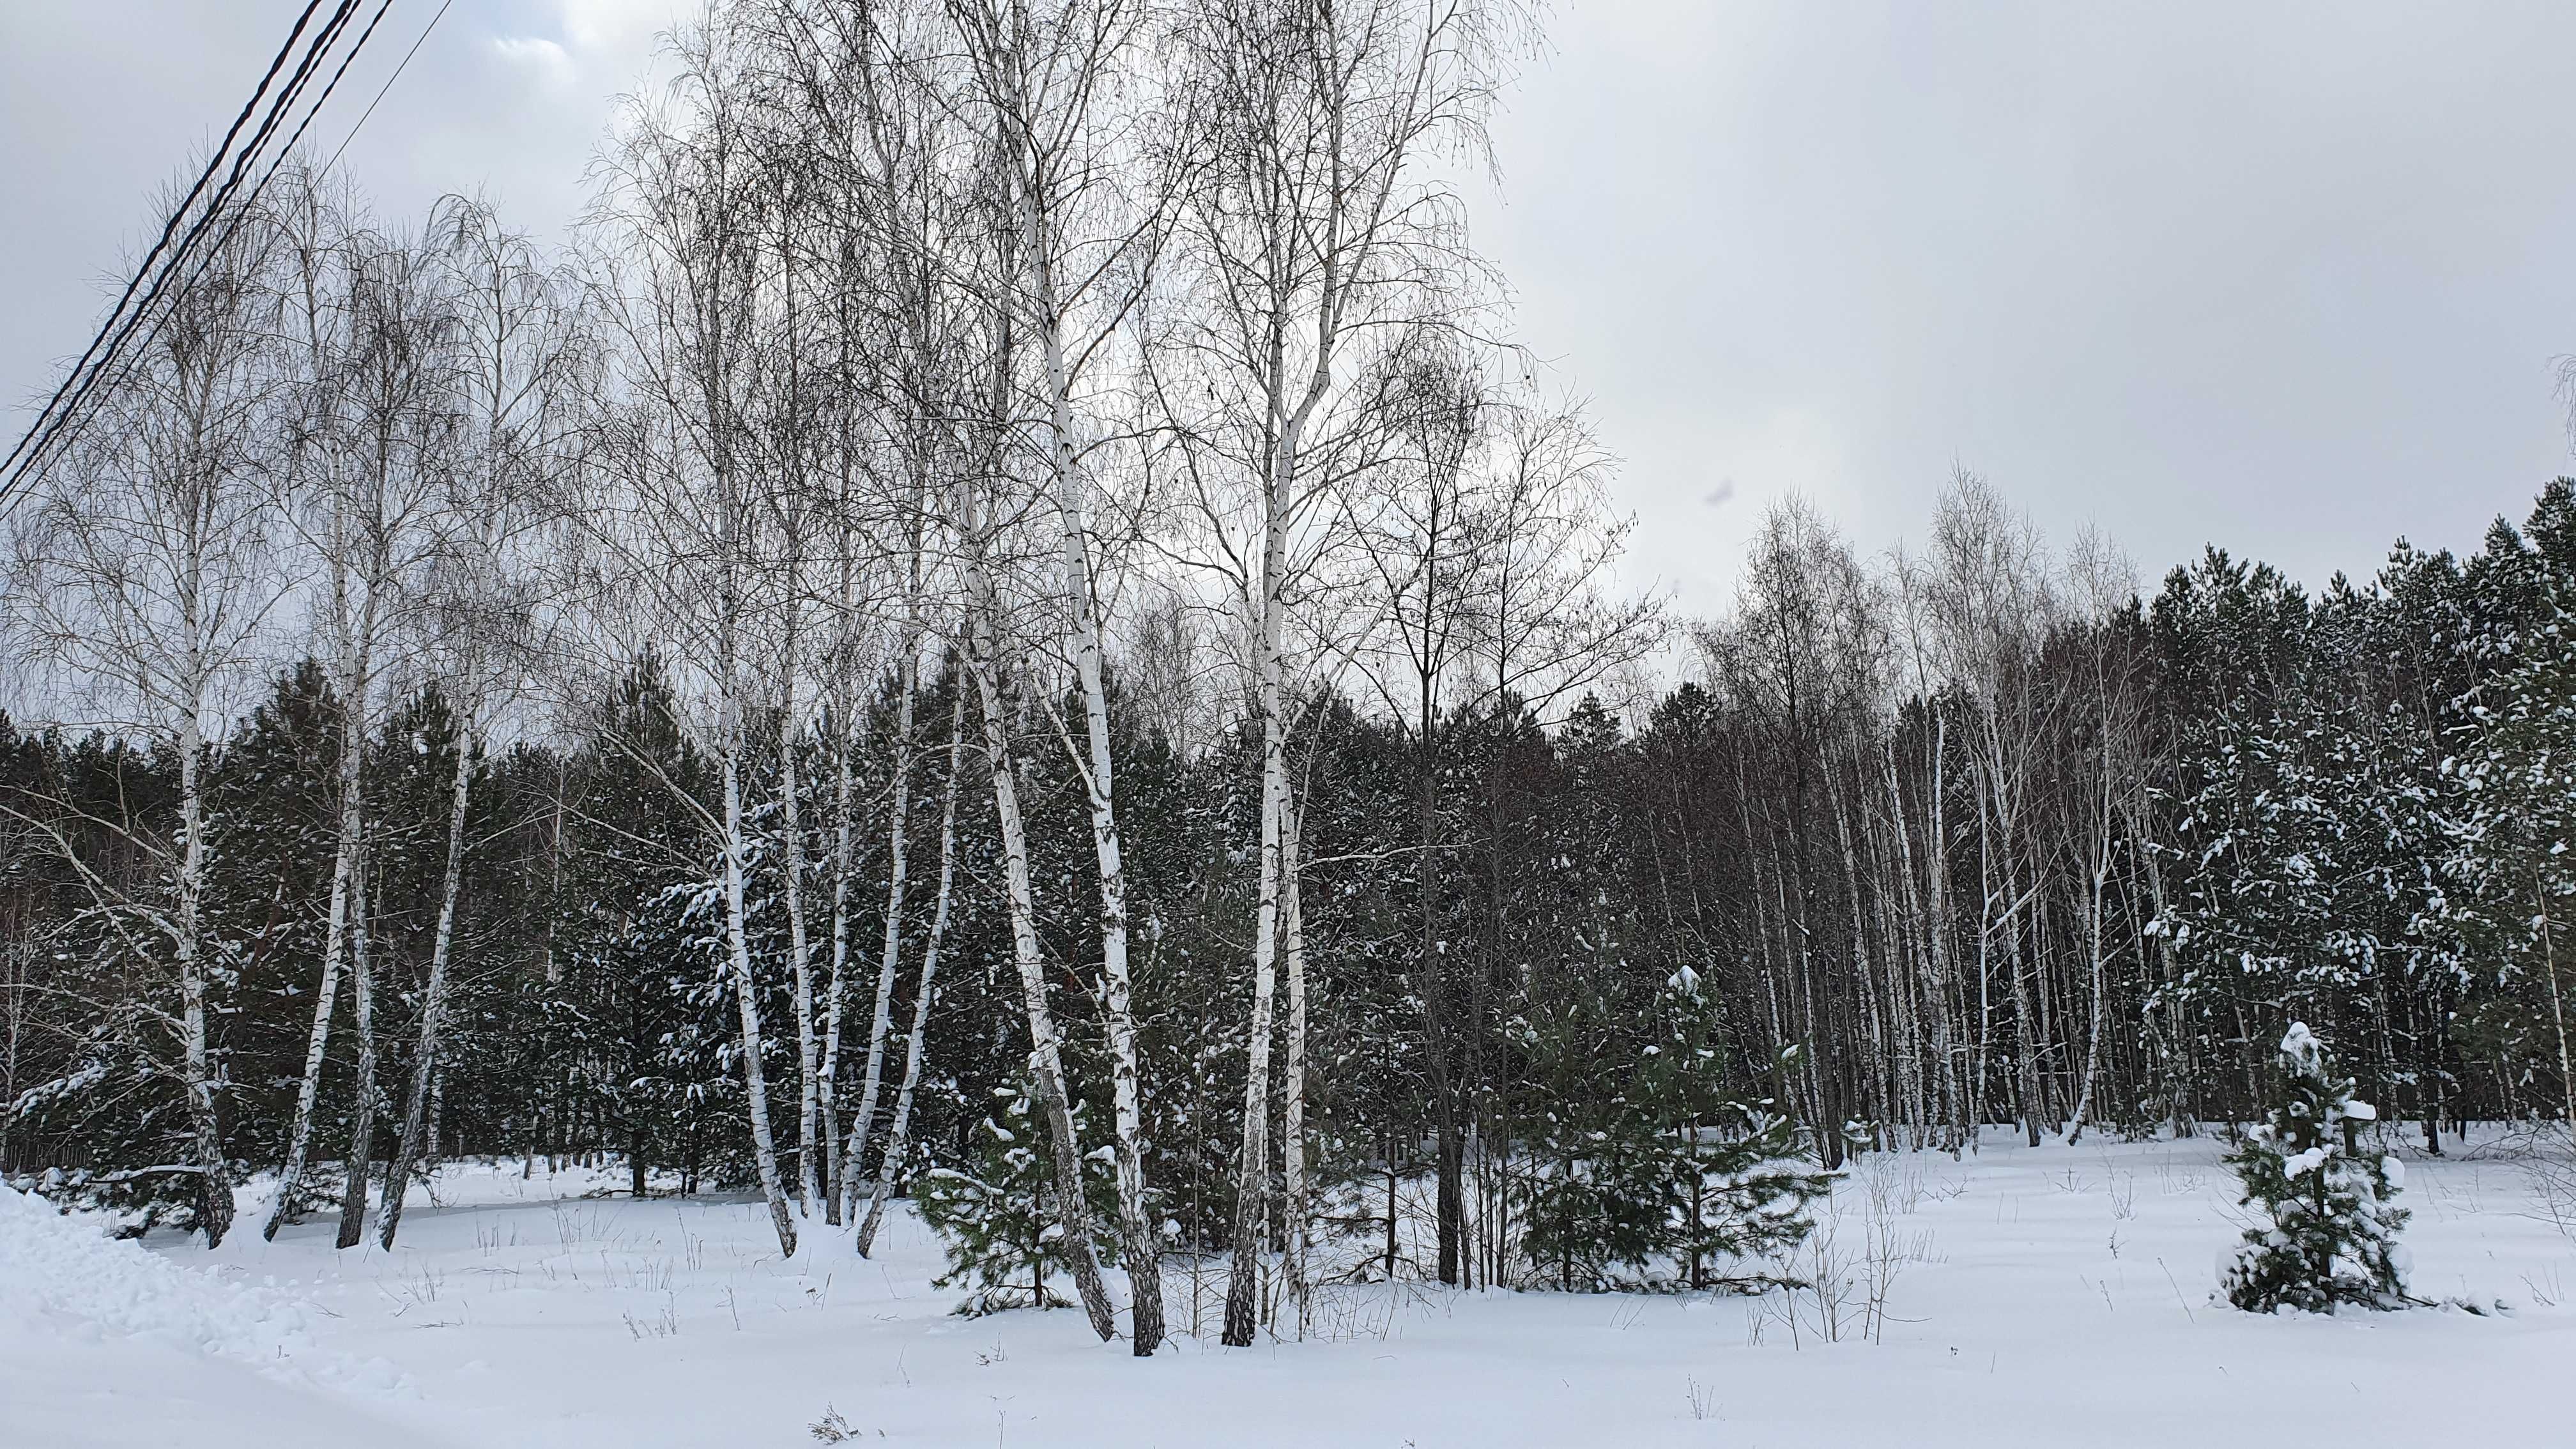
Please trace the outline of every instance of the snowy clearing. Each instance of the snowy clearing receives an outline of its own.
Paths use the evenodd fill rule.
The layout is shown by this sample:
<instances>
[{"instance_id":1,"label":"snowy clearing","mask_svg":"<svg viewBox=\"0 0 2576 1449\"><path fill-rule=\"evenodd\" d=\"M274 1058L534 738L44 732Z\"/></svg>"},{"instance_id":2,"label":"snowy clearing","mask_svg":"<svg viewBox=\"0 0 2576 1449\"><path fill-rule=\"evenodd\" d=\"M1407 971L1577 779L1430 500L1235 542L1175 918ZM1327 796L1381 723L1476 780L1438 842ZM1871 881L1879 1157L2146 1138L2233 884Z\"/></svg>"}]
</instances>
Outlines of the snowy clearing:
<instances>
[{"instance_id":1,"label":"snowy clearing","mask_svg":"<svg viewBox=\"0 0 2576 1449\"><path fill-rule=\"evenodd\" d=\"M2524 1165L2501 1157L2409 1162L2415 1292L2490 1307L2258 1319L2210 1302L2217 1260L2234 1239L2229 1177L2210 1142L2023 1147L1990 1140L1979 1156L1873 1158L1843 1182L1824 1222L1858 1278L1872 1240L1896 1259L1880 1343L1860 1340L1863 1292L1845 1305L1843 1342L1823 1343L1812 1297L1793 1333L1785 1300L1353 1290L1318 1314L1336 1338L1231 1351L1188 1339L1143 1362L1091 1340L1078 1311L953 1317L935 1244L908 1213L896 1218L874 1263L849 1257L845 1235L815 1231L797 1261L778 1260L759 1202L578 1197L607 1179L451 1168L393 1252L331 1250L329 1222L305 1223L268 1244L245 1232L214 1254L174 1236L121 1244L13 1194L0 1208L0 1439L13 1446L322 1444L619 1446L805 1445L828 1414L865 1441L941 1445L1817 1445L2546 1443L2564 1426L2556 1372L2576 1354L2576 1246L2553 1225Z\"/></svg>"}]
</instances>

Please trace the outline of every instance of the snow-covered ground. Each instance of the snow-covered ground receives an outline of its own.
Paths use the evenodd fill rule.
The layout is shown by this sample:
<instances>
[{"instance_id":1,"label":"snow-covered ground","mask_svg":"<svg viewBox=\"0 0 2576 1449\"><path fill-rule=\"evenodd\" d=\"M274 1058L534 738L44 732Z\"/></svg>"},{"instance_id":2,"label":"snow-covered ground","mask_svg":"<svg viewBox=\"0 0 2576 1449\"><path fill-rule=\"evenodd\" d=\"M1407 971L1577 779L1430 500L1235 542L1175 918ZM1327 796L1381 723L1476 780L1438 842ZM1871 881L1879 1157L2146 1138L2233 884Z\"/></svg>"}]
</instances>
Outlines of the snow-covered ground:
<instances>
[{"instance_id":1,"label":"snow-covered ground","mask_svg":"<svg viewBox=\"0 0 2576 1449\"><path fill-rule=\"evenodd\" d=\"M125 1244L0 1188L0 1446L549 1446L789 1446L812 1443L825 1416L866 1442L950 1446L1158 1446L1881 1445L2532 1445L2576 1442L2563 1376L2576 1350L2576 1245L2554 1225L2523 1164L2505 1157L2408 1163L2415 1292L2480 1304L2373 1316L2254 1318L2209 1301L2218 1259L2234 1239L2230 1180L2210 1142L2020 1147L1996 1139L1963 1163L1939 1156L1873 1159L1837 1192L1832 1253L1852 1288L1838 1314L1815 1301L1353 1290L1325 1305L1326 1339L1232 1351L1188 1340L1147 1361L1094 1341L1074 1311L954 1318L936 1244L908 1214L892 1220L875 1262L817 1224L798 1259L782 1262L756 1204L577 1196L614 1179L468 1167L448 1171L434 1209L414 1199L398 1250L334 1252L322 1221L264 1242L249 1228L215 1254L173 1236ZM1874 1343L1866 1284L1890 1271Z\"/></svg>"}]
</instances>

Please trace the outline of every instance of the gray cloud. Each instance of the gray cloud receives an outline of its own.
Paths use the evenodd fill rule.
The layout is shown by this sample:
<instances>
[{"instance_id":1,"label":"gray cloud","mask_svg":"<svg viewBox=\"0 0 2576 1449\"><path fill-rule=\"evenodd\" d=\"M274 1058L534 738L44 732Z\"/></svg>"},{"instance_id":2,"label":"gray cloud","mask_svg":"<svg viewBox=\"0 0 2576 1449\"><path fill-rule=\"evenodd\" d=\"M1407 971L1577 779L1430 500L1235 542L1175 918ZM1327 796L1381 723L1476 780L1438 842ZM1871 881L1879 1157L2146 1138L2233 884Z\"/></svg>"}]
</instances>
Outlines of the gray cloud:
<instances>
[{"instance_id":1,"label":"gray cloud","mask_svg":"<svg viewBox=\"0 0 2576 1449\"><path fill-rule=\"evenodd\" d=\"M1768 501L1802 491L1872 550L1917 530L1953 461L1989 475L2062 541L2095 520L2152 572L2216 540L2318 582L2337 566L2367 572L2395 536L2460 547L2568 462L2551 361L2576 343L2576 194L2560 178L2576 137L2562 82L2576 14L2569 6L1729 5L1625 1L1559 7L1551 55L1529 69L1496 130L1503 191L1474 197L1481 239L1514 281L1523 336L1596 406L1640 520L1635 568L1699 612L1724 606L1738 550ZM145 197L227 121L297 7L136 1L0 9L0 278L0 400L33 394L95 316L95 283L147 221ZM555 231L576 211L610 96L634 84L674 0L460 0L350 152L349 166L388 209L414 209L444 190L486 188L531 230ZM401 3L351 91L368 97L433 6ZM357 110L335 104L331 145Z\"/></svg>"}]
</instances>

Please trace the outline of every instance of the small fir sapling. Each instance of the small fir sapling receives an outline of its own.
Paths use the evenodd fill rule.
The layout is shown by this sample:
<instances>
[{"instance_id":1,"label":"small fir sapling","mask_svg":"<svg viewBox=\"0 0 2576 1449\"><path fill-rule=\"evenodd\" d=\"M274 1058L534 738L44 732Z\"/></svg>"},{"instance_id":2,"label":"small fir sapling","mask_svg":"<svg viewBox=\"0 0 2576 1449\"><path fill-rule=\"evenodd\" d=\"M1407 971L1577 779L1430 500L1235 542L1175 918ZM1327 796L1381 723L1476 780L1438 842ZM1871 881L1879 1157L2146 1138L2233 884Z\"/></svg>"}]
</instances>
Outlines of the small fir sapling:
<instances>
[{"instance_id":1,"label":"small fir sapling","mask_svg":"<svg viewBox=\"0 0 2576 1449\"><path fill-rule=\"evenodd\" d=\"M1064 1231L1057 1207L1055 1175L1044 1135L1047 1129L1024 1085L995 1089L995 1108L975 1130L975 1155L968 1170L941 1168L925 1174L912 1189L922 1218L942 1239L949 1265L935 1286L965 1285L968 1291L954 1311L969 1318L1020 1307L1055 1308L1069 1303L1048 1285L1052 1275L1070 1269L1061 1245ZM1114 1224L1116 1201L1113 1149L1104 1145L1086 1156L1082 1164L1093 1224ZM1104 1235L1094 1244L1095 1252L1109 1252L1115 1240Z\"/></svg>"},{"instance_id":2,"label":"small fir sapling","mask_svg":"<svg viewBox=\"0 0 2576 1449\"><path fill-rule=\"evenodd\" d=\"M2242 1182L2242 1204L2256 1214L2222 1275L2228 1301L2246 1311L2330 1311L2341 1303L2382 1310L2404 1306L2407 1251L2396 1239L2409 1214L2392 1203L2402 1183L2402 1166L2395 1158L2364 1150L2358 1140L2359 1127L2377 1119L2373 1105L2352 1099L2352 1080L2333 1076L2322 1046L2304 1023L2293 1023L2280 1044L2278 1097L2266 1120L2227 1161Z\"/></svg>"}]
</instances>

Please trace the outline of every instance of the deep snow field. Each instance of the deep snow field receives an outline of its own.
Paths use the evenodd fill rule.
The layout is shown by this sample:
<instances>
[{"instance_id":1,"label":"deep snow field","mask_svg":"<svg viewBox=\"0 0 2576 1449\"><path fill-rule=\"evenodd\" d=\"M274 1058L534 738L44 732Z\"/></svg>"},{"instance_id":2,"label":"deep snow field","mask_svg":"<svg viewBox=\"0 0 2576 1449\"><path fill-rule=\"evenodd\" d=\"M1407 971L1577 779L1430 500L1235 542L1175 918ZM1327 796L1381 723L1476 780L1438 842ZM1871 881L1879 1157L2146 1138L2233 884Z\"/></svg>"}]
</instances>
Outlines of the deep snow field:
<instances>
[{"instance_id":1,"label":"deep snow field","mask_svg":"<svg viewBox=\"0 0 2576 1449\"><path fill-rule=\"evenodd\" d=\"M1833 1445L2525 1446L2576 1443L2576 1241L2561 1233L2525 1164L2502 1154L2407 1162L2415 1293L2479 1303L2382 1315L2257 1318L2209 1301L2219 1259L2234 1239L2231 1182L2211 1141L2021 1147L1999 1136L1962 1162L1934 1154L1869 1158L1840 1187L1828 1226L1850 1293L1837 1313L1808 1295L1700 1298L1341 1289L1319 1306L1320 1339L1234 1350L1187 1338L1145 1361L1094 1341L1077 1311L955 1318L936 1243L908 1213L891 1219L874 1262L853 1257L846 1234L814 1224L797 1259L781 1261L756 1202L582 1197L619 1177L477 1166L446 1169L433 1207L415 1196L397 1250L334 1252L327 1220L260 1241L255 1212L217 1253L168 1232L136 1245L0 1188L0 1445L406 1449L407 1445L779 1449L813 1444L828 1413L859 1442L946 1446L1199 1446ZM1870 1341L1871 1244L1893 1273ZM1174 1272L1175 1325L1188 1327L1187 1277Z\"/></svg>"}]
</instances>

